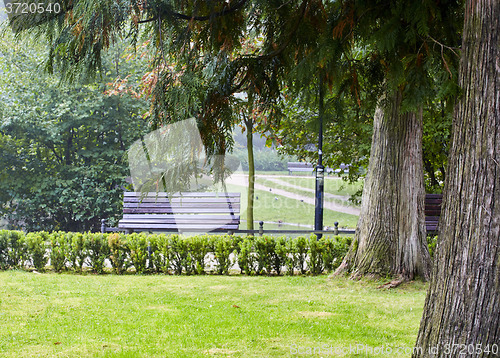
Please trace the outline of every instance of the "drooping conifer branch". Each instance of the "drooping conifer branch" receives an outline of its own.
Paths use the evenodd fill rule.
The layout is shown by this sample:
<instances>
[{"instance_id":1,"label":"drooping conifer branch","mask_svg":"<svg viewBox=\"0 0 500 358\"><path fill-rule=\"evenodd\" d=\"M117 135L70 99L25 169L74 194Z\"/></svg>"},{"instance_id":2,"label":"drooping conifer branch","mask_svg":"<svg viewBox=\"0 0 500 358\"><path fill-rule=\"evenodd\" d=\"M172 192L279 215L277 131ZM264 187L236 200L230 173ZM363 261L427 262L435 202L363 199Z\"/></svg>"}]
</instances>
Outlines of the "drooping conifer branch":
<instances>
[{"instance_id":1,"label":"drooping conifer branch","mask_svg":"<svg viewBox=\"0 0 500 358\"><path fill-rule=\"evenodd\" d=\"M169 16L179 19L191 21L207 21L214 18L221 17L234 12L238 10L245 5L248 0L241 0L233 6L224 9L218 12L212 14L201 16L196 15L192 14L193 15L188 15L180 13L169 11L167 8L166 10ZM138 23L146 23L155 21L159 18L160 14L159 14L149 19L138 21Z\"/></svg>"}]
</instances>

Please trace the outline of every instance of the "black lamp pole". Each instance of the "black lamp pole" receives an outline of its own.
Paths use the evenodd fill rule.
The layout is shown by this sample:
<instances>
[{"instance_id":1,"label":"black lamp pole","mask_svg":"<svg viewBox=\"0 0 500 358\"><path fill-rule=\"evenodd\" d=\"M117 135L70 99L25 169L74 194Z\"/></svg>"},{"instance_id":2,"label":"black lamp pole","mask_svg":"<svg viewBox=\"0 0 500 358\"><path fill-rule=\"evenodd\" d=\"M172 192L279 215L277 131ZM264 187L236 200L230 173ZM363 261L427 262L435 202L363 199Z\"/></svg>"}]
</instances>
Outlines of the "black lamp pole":
<instances>
[{"instance_id":1,"label":"black lamp pole","mask_svg":"<svg viewBox=\"0 0 500 358\"><path fill-rule=\"evenodd\" d=\"M322 163L323 135L323 126L324 104L324 91L323 84L322 73L320 73L319 82L319 130L318 153L318 164L316 167L316 174L315 197L315 225L314 229L317 231L323 230L323 216L324 194L324 167ZM318 241L320 238L321 240L322 234L317 234Z\"/></svg>"}]
</instances>

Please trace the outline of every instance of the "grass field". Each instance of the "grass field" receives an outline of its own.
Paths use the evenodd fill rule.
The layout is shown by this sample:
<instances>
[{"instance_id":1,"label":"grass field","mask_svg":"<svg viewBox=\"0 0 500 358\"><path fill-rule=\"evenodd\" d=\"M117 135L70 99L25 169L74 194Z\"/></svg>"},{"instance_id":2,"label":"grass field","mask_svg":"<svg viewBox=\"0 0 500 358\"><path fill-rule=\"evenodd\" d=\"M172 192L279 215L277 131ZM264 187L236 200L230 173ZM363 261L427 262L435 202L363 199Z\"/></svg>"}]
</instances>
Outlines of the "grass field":
<instances>
[{"instance_id":1,"label":"grass field","mask_svg":"<svg viewBox=\"0 0 500 358\"><path fill-rule=\"evenodd\" d=\"M297 200L277 195L271 192L260 190L255 190L254 213L254 221L272 221L277 222L280 220L284 222L305 224L306 225L314 225L314 205L301 202ZM339 222L341 227L355 228L358 220L357 216L324 209L324 225L333 227L335 221ZM246 218L247 188L240 186L227 184L228 191L236 191L241 192L241 201L242 205L241 218Z\"/></svg>"},{"instance_id":2,"label":"grass field","mask_svg":"<svg viewBox=\"0 0 500 358\"><path fill-rule=\"evenodd\" d=\"M377 282L353 281L342 278L331 281L324 277L164 276L114 276L38 274L11 271L0 273L0 356L5 357L272 357L290 357L316 349L315 357L409 357L415 341L425 297L425 284L410 283L393 290L376 290ZM391 354L368 353L381 347L393 349Z\"/></svg>"},{"instance_id":3,"label":"grass field","mask_svg":"<svg viewBox=\"0 0 500 358\"><path fill-rule=\"evenodd\" d=\"M341 179L334 177L325 177L325 192L337 195L345 195L347 196L352 195L362 188L362 182L360 181L352 184ZM280 177L279 179L286 182L306 188L313 189L315 188L315 179L313 176L305 177L301 177L289 176L287 177Z\"/></svg>"},{"instance_id":4,"label":"grass field","mask_svg":"<svg viewBox=\"0 0 500 358\"><path fill-rule=\"evenodd\" d=\"M265 179L261 178L257 178L256 183L264 185L270 187L275 187L286 191L292 193L297 194L313 199L315 195L314 191L310 192L315 188L302 187L298 188L285 185L281 185L270 180ZM337 204L350 206L353 205L347 201L349 200L338 199L334 198L334 199L326 197L325 201L337 203Z\"/></svg>"}]
</instances>

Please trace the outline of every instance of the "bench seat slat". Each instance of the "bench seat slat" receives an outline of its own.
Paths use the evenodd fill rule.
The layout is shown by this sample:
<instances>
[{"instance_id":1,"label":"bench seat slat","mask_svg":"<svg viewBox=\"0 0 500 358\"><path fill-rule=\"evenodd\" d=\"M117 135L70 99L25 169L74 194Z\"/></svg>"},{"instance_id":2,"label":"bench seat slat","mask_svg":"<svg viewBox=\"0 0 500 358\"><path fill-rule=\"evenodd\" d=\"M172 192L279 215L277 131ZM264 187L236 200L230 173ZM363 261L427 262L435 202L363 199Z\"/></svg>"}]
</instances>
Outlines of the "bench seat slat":
<instances>
[{"instance_id":1,"label":"bench seat slat","mask_svg":"<svg viewBox=\"0 0 500 358\"><path fill-rule=\"evenodd\" d=\"M184 226L193 226L216 227L220 227L226 225L239 225L239 220L231 220L213 221L209 222L205 221L186 221L164 220L148 220L142 221L128 220L120 221L119 227L120 226L140 225L145 226L156 225L160 225L167 224L165 225Z\"/></svg>"},{"instance_id":2,"label":"bench seat slat","mask_svg":"<svg viewBox=\"0 0 500 358\"><path fill-rule=\"evenodd\" d=\"M122 219L157 219L161 220L167 218L196 218L200 220L221 219L230 219L239 218L239 215L234 215L202 214L197 215L185 214L174 214L176 215L166 214L124 214Z\"/></svg>"},{"instance_id":3,"label":"bench seat slat","mask_svg":"<svg viewBox=\"0 0 500 358\"><path fill-rule=\"evenodd\" d=\"M184 208L172 210L171 208L157 209L159 208L124 208L123 213L126 214L161 214L165 215L174 214L239 214L239 208L235 208L232 210L225 208L219 208L221 209L214 208L186 209Z\"/></svg>"},{"instance_id":4,"label":"bench seat slat","mask_svg":"<svg viewBox=\"0 0 500 358\"><path fill-rule=\"evenodd\" d=\"M224 205L218 204L209 205L203 204L197 206L193 204L185 205L175 205L177 204L171 205L166 203L164 204L157 204L159 205L149 204L144 205L142 204L128 204L124 205L124 208L149 208L170 209L174 210L181 209L211 209L215 208L219 209L223 209L227 208L228 210L233 209L239 209L241 205L237 204L233 204L229 205L229 204Z\"/></svg>"},{"instance_id":5,"label":"bench seat slat","mask_svg":"<svg viewBox=\"0 0 500 358\"><path fill-rule=\"evenodd\" d=\"M163 230L178 230L183 231L194 230L198 231L213 230L237 230L239 225L235 224L233 225L231 224L223 225L219 226L206 224L191 224L187 225L169 224L146 224L142 223L140 224L119 224L117 228L122 229L148 230L156 230L154 229Z\"/></svg>"},{"instance_id":6,"label":"bench seat slat","mask_svg":"<svg viewBox=\"0 0 500 358\"><path fill-rule=\"evenodd\" d=\"M214 203L210 204L204 203L197 205L194 203L189 203L181 205L176 203L172 204L168 203L160 203L156 204L152 203L125 203L123 207L127 208L175 208L226 208L235 207L239 208L241 204L237 203L228 204L230 203Z\"/></svg>"},{"instance_id":7,"label":"bench seat slat","mask_svg":"<svg viewBox=\"0 0 500 358\"><path fill-rule=\"evenodd\" d=\"M155 192L142 193L138 192L124 192L124 198L131 197L164 197L183 198L198 197L202 198L204 197L209 198L213 197L226 198L240 198L240 193L224 193L218 192L220 193L210 192L185 192L181 194L176 193L169 195L164 192L155 193Z\"/></svg>"},{"instance_id":8,"label":"bench seat slat","mask_svg":"<svg viewBox=\"0 0 500 358\"><path fill-rule=\"evenodd\" d=\"M153 198L146 198L142 199L138 198L130 198L129 200L125 200L124 203L134 203L141 204L145 203L162 204L173 203L171 204L178 205L196 204L200 205L205 204L209 205L214 204L229 204L227 203L236 204L241 201L235 199L227 200L220 198L206 198L202 200L198 200L194 198L174 199L161 198L157 199Z\"/></svg>"},{"instance_id":9,"label":"bench seat slat","mask_svg":"<svg viewBox=\"0 0 500 358\"><path fill-rule=\"evenodd\" d=\"M165 218L125 218L120 221L122 223L162 223L183 224L192 223L194 224L199 223L201 224L206 223L210 224L215 223L219 224L232 223L239 223L240 220L239 217L227 218L216 218L202 219L186 217L187 218L171 217Z\"/></svg>"}]
</instances>

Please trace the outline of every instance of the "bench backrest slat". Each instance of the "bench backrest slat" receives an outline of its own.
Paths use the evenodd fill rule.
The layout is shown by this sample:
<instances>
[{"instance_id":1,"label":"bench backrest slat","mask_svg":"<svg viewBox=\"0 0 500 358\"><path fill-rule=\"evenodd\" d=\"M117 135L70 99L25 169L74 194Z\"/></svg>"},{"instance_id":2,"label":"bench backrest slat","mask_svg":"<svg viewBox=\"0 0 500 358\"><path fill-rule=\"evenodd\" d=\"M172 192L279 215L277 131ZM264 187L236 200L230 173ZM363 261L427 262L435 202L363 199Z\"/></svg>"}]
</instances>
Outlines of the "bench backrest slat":
<instances>
[{"instance_id":1,"label":"bench backrest slat","mask_svg":"<svg viewBox=\"0 0 500 358\"><path fill-rule=\"evenodd\" d=\"M426 228L427 232L437 232L438 228L439 219L441 214L442 194L426 194L425 199L425 218Z\"/></svg>"}]
</instances>

